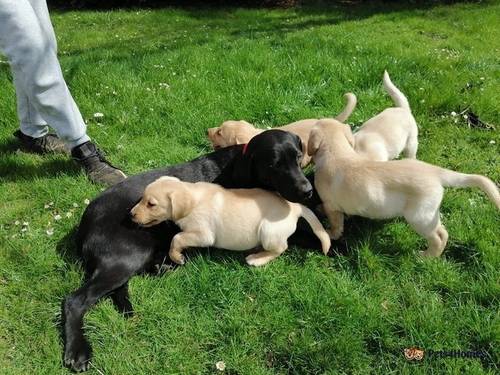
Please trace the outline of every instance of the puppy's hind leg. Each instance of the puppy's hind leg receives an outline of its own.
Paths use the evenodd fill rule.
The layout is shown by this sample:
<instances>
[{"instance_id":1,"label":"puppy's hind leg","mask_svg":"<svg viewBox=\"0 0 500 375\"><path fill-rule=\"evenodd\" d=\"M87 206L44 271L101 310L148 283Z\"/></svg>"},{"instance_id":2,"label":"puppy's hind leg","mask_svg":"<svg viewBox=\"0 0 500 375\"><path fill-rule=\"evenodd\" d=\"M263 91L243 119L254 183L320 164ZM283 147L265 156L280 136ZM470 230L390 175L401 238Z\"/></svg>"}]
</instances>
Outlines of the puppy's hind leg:
<instances>
[{"instance_id":1,"label":"puppy's hind leg","mask_svg":"<svg viewBox=\"0 0 500 375\"><path fill-rule=\"evenodd\" d=\"M421 256L432 256L436 257L441 255L445 248L448 240L448 233L444 227L441 223L439 216L439 211L436 212L437 221L437 225L435 230L435 234L439 239L439 245L435 246L431 248L430 241L429 242L429 248L425 251L421 252ZM433 234L433 242L435 238Z\"/></svg>"},{"instance_id":2,"label":"puppy's hind leg","mask_svg":"<svg viewBox=\"0 0 500 375\"><path fill-rule=\"evenodd\" d=\"M430 233L425 236L428 242L428 247L426 251L420 251L420 255L426 257L439 257L443 251L442 242L441 238L438 233L438 232L437 228L436 230Z\"/></svg>"},{"instance_id":3,"label":"puppy's hind leg","mask_svg":"<svg viewBox=\"0 0 500 375\"><path fill-rule=\"evenodd\" d=\"M443 252L448 236L447 232L441 224L439 218L439 211L437 210L430 214L419 211L405 213L405 218L415 231L426 239L428 243L428 247L426 251L421 251L420 255L428 257L439 257ZM422 202L422 206L426 206L424 202Z\"/></svg>"},{"instance_id":4,"label":"puppy's hind leg","mask_svg":"<svg viewBox=\"0 0 500 375\"><path fill-rule=\"evenodd\" d=\"M441 240L441 252L443 251L446 246L448 239L448 233L446 229L445 229L443 225L440 225L438 228L438 234Z\"/></svg>"},{"instance_id":5,"label":"puppy's hind leg","mask_svg":"<svg viewBox=\"0 0 500 375\"><path fill-rule=\"evenodd\" d=\"M262 266L268 263L278 257L284 250L280 252L268 251L263 251L253 254L251 254L246 257L246 261L248 265L259 267L257 266Z\"/></svg>"},{"instance_id":6,"label":"puppy's hind leg","mask_svg":"<svg viewBox=\"0 0 500 375\"><path fill-rule=\"evenodd\" d=\"M437 257L441 255L445 248L447 243L448 237L448 233L445 228L441 224L438 218L438 223L436 227L434 232L430 234L428 238L429 246L426 251L422 251L419 253L423 256ZM439 216L439 212L437 215Z\"/></svg>"},{"instance_id":7,"label":"puppy's hind leg","mask_svg":"<svg viewBox=\"0 0 500 375\"><path fill-rule=\"evenodd\" d=\"M288 247L287 241L280 241L278 233L264 233L267 231L263 231L261 235L262 242L262 246L265 251L263 251L253 254L247 256L246 258L247 264L254 266L262 266L268 263L276 258L282 254Z\"/></svg>"},{"instance_id":8,"label":"puppy's hind leg","mask_svg":"<svg viewBox=\"0 0 500 375\"><path fill-rule=\"evenodd\" d=\"M116 265L99 267L83 286L68 296L63 303L62 312L64 340L65 344L64 361L66 366L70 367L75 371L86 371L89 367L89 362L91 355L91 347L84 335L83 326L83 318L88 309L96 303L101 298L127 283L128 280L140 269L143 264L136 264L136 267L132 268L121 265Z\"/></svg>"},{"instance_id":9,"label":"puppy's hind leg","mask_svg":"<svg viewBox=\"0 0 500 375\"><path fill-rule=\"evenodd\" d=\"M128 289L128 281L124 284L116 289L110 294L110 298L112 299L113 303L119 312L128 318L133 316L133 309L132 305L130 301Z\"/></svg>"},{"instance_id":10,"label":"puppy's hind leg","mask_svg":"<svg viewBox=\"0 0 500 375\"><path fill-rule=\"evenodd\" d=\"M418 130L414 130L409 136L404 150L404 157L412 159L416 159L417 152L418 148Z\"/></svg>"}]
</instances>

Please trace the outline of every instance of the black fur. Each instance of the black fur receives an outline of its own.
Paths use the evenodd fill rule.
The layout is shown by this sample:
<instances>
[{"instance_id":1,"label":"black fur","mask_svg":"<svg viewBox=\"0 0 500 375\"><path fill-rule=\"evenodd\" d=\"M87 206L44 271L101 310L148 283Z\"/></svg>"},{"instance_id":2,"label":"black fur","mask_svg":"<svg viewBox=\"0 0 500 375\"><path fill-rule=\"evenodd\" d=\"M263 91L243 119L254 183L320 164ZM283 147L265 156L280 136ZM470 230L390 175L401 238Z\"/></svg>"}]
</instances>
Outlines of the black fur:
<instances>
[{"instance_id":1,"label":"black fur","mask_svg":"<svg viewBox=\"0 0 500 375\"><path fill-rule=\"evenodd\" d=\"M166 222L150 228L140 227L130 221L129 216L130 209L139 201L146 186L161 176L169 175L191 182L203 181L214 182L228 188L259 187L277 191L288 200L304 203L313 196L313 187L300 168L298 161L302 154L299 136L278 130L269 130L253 138L250 142L244 154L242 145L227 147L185 163L151 171L132 176L105 191L89 204L82 217L77 235L77 251L82 260L86 274L86 282L77 290L68 296L64 302L62 310L65 345L64 363L76 371L83 371L87 369L91 353L90 345L84 336L83 325L83 317L87 310L104 296L110 296L117 309L126 315L132 315L132 306L129 300L128 289L128 280L134 275L152 268L165 261L169 262L167 254L171 239L179 230L174 223Z\"/></svg>"}]
</instances>

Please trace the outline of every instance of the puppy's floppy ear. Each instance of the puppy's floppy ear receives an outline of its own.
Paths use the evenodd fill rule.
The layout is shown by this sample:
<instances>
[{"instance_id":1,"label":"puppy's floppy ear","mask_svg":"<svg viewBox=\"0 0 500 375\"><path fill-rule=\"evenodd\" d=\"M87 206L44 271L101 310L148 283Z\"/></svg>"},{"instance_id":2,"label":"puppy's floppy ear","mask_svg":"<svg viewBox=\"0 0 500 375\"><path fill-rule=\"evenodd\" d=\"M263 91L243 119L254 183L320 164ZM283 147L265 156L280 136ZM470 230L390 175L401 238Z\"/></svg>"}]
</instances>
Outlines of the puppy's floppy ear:
<instances>
[{"instance_id":1,"label":"puppy's floppy ear","mask_svg":"<svg viewBox=\"0 0 500 375\"><path fill-rule=\"evenodd\" d=\"M344 134L349 143L352 147L353 149L355 146L355 139L353 135L352 131L349 125L344 124L343 129Z\"/></svg>"},{"instance_id":2,"label":"puppy's floppy ear","mask_svg":"<svg viewBox=\"0 0 500 375\"><path fill-rule=\"evenodd\" d=\"M232 135L232 144L244 144L249 142L252 138L252 134L249 134L249 128L239 126L237 129L235 129ZM254 128L253 125L250 124L246 122L242 121L242 122L246 123L249 127Z\"/></svg>"},{"instance_id":3,"label":"puppy's floppy ear","mask_svg":"<svg viewBox=\"0 0 500 375\"><path fill-rule=\"evenodd\" d=\"M180 181L180 179L176 177L172 176L163 176L159 178L159 180L174 181Z\"/></svg>"},{"instance_id":4,"label":"puppy's floppy ear","mask_svg":"<svg viewBox=\"0 0 500 375\"><path fill-rule=\"evenodd\" d=\"M320 128L316 127L315 127L310 131L309 136L309 138L307 146L307 153L310 157L311 156L315 155L320 147L323 140L323 133Z\"/></svg>"},{"instance_id":5,"label":"puppy's floppy ear","mask_svg":"<svg viewBox=\"0 0 500 375\"><path fill-rule=\"evenodd\" d=\"M238 145L241 144L248 143L246 137L240 134L236 134L231 138L233 138L231 143L234 144Z\"/></svg>"},{"instance_id":6,"label":"puppy's floppy ear","mask_svg":"<svg viewBox=\"0 0 500 375\"><path fill-rule=\"evenodd\" d=\"M187 216L193 207L193 198L191 194L187 189L183 187L179 187L172 191L167 194L167 196L170 201L172 213L172 219L175 221Z\"/></svg>"}]
</instances>

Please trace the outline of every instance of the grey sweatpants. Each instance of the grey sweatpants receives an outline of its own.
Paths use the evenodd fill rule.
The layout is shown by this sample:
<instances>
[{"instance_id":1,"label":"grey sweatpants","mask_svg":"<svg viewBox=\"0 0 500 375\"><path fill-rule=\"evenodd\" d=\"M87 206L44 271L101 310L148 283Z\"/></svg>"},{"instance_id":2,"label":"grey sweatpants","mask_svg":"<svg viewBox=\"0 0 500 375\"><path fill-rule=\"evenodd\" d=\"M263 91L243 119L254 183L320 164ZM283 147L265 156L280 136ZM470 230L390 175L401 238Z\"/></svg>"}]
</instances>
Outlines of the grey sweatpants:
<instances>
[{"instance_id":1,"label":"grey sweatpants","mask_svg":"<svg viewBox=\"0 0 500 375\"><path fill-rule=\"evenodd\" d=\"M37 138L44 135L48 132L47 123L51 126L59 137L67 142L68 147L72 148L89 140L86 131L86 127L79 110L71 95L65 82L62 73L57 57L57 48L56 39L47 8L46 0L0 0L0 49L7 57L10 63L13 74L17 98L17 108L21 130L24 134Z\"/></svg>"}]
</instances>

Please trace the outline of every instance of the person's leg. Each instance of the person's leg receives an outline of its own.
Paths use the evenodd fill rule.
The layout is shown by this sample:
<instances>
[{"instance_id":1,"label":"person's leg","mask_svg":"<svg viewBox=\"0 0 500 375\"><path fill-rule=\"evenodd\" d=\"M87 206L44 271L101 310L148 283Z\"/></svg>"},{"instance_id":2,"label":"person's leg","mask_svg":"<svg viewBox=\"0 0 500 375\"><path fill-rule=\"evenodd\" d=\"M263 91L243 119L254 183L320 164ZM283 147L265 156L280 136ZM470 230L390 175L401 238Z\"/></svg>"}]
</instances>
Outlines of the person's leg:
<instances>
[{"instance_id":1,"label":"person's leg","mask_svg":"<svg viewBox=\"0 0 500 375\"><path fill-rule=\"evenodd\" d=\"M16 134L23 144L31 147L34 151L43 152L47 143L56 139L46 135L45 123L49 123L72 151L73 158L82 165L91 180L108 184L113 184L125 178L123 172L111 166L97 150L86 133L86 127L82 117L65 83L56 53L56 43L45 0L0 0L0 47L10 61L17 89L21 107L20 115L28 120L22 130Z\"/></svg>"},{"instance_id":2,"label":"person's leg","mask_svg":"<svg viewBox=\"0 0 500 375\"><path fill-rule=\"evenodd\" d=\"M29 99L23 78L16 75L14 78L14 84L16 88L17 106L18 115L20 122L20 129L24 135L28 135L35 138L39 138L48 133L47 123L38 112ZM55 36L49 16L46 1L44 0L28 0L37 18L38 18L40 27L44 37L48 44L48 48L57 51L57 44Z\"/></svg>"},{"instance_id":3,"label":"person's leg","mask_svg":"<svg viewBox=\"0 0 500 375\"><path fill-rule=\"evenodd\" d=\"M65 83L57 57L50 38L46 37L47 28L43 29L31 4L26 0L0 0L0 46L9 59L15 77L19 84L22 79L25 92L30 103L42 118L54 128L59 137L66 141L70 148L90 140L86 133L86 126L79 111L74 108L72 98Z\"/></svg>"},{"instance_id":4,"label":"person's leg","mask_svg":"<svg viewBox=\"0 0 500 375\"><path fill-rule=\"evenodd\" d=\"M17 110L20 123L20 129L23 134L36 138L42 137L48 133L47 123L38 112L30 101L28 97L24 80L21 76L15 75L14 78L14 84L16 89L17 103ZM46 30L42 30L46 39L50 41L50 48L56 50L56 42L52 28ZM41 8L42 3L46 4L44 1L32 0L29 2L34 10L34 6ZM44 13L43 9L39 9L40 14ZM45 14L47 11L45 6L45 8ZM37 15L36 10L34 15ZM51 32L52 30L52 39L51 36Z\"/></svg>"},{"instance_id":5,"label":"person's leg","mask_svg":"<svg viewBox=\"0 0 500 375\"><path fill-rule=\"evenodd\" d=\"M48 43L48 47L57 53L57 42L53 26L51 22L49 13L47 5L47 0L28 0L35 14L39 21L40 26L44 37Z\"/></svg>"},{"instance_id":6,"label":"person's leg","mask_svg":"<svg viewBox=\"0 0 500 375\"><path fill-rule=\"evenodd\" d=\"M24 88L24 83L21 77L14 76L14 83L17 101L17 111L20 124L20 129L23 134L36 138L44 137L48 132L47 122L43 119L30 102Z\"/></svg>"}]
</instances>

